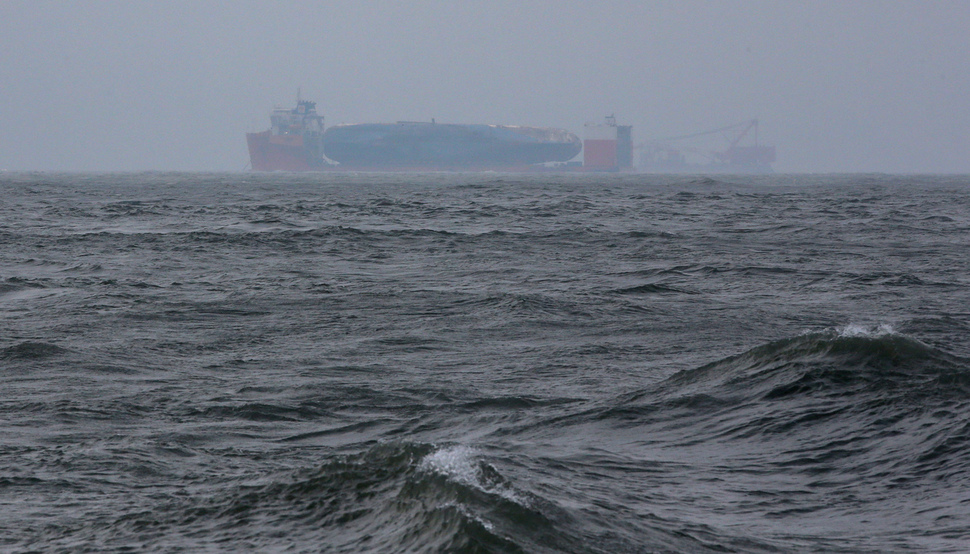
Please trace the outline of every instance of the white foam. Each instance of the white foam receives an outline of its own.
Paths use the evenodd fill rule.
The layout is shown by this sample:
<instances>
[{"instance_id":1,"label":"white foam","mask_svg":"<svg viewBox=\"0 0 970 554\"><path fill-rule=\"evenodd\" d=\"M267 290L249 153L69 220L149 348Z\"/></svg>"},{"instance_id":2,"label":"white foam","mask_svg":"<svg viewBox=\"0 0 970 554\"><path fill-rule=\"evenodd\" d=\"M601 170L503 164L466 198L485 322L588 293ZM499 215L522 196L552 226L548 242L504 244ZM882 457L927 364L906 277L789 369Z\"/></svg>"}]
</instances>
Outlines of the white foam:
<instances>
[{"instance_id":1,"label":"white foam","mask_svg":"<svg viewBox=\"0 0 970 554\"><path fill-rule=\"evenodd\" d=\"M475 459L475 451L467 446L457 445L438 450L428 455L421 461L420 468L427 471L432 471L446 476L460 483L480 488L480 470Z\"/></svg>"},{"instance_id":2,"label":"white foam","mask_svg":"<svg viewBox=\"0 0 970 554\"><path fill-rule=\"evenodd\" d=\"M838 329L837 329L840 338L858 337L877 338L895 334L894 328L889 324L880 324L877 326L869 326L857 324L850 324Z\"/></svg>"},{"instance_id":3,"label":"white foam","mask_svg":"<svg viewBox=\"0 0 970 554\"><path fill-rule=\"evenodd\" d=\"M496 494L508 500L524 506L528 505L511 487L507 486L488 483L483 474L481 465L477 458L478 453L475 449L462 445L456 445L439 449L423 458L418 468L425 471L431 471L445 476L454 481L480 490L492 494Z\"/></svg>"},{"instance_id":4,"label":"white foam","mask_svg":"<svg viewBox=\"0 0 970 554\"><path fill-rule=\"evenodd\" d=\"M458 503L450 502L443 505L446 507L452 507L459 511L464 516L467 518L475 521L482 525L486 530L490 532L494 531L494 525L480 517L473 514L464 506Z\"/></svg>"}]
</instances>

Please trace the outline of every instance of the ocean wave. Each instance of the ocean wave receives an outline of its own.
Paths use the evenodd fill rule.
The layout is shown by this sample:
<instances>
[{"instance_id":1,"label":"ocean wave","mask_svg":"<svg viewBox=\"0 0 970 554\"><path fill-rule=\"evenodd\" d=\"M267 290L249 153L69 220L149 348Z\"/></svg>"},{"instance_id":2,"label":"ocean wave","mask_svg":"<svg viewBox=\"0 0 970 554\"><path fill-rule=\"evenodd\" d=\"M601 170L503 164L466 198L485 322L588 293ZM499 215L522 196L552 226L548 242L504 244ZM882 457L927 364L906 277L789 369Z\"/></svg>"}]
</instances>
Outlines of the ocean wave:
<instances>
[{"instance_id":1,"label":"ocean wave","mask_svg":"<svg viewBox=\"0 0 970 554\"><path fill-rule=\"evenodd\" d=\"M884 323L874 326L868 326L860 324L851 324L835 329L839 337L864 337L877 338L895 334L896 332L894 328L891 324Z\"/></svg>"},{"instance_id":2,"label":"ocean wave","mask_svg":"<svg viewBox=\"0 0 970 554\"><path fill-rule=\"evenodd\" d=\"M696 294L696 293L676 287L667 285L660 283L649 283L645 284L617 289L610 291L612 294L621 295L635 295L658 294Z\"/></svg>"},{"instance_id":3,"label":"ocean wave","mask_svg":"<svg viewBox=\"0 0 970 554\"><path fill-rule=\"evenodd\" d=\"M562 506L519 487L474 447L458 444L437 445L424 443L392 442L375 444L354 454L332 454L315 468L256 476L246 482L227 479L220 488L209 487L206 496L181 493L148 509L129 504L126 515L90 514L83 518L52 524L18 545L27 548L69 549L77 545L109 544L121 550L147 544L160 551L205 549L220 544L246 545L246 549L342 552L489 552L584 553L597 554L651 551L680 552L722 552L725 544L745 544L748 551L772 551L765 544L726 536L707 526L677 523L653 515L642 517L637 525L628 525L606 518L593 517Z\"/></svg>"},{"instance_id":4,"label":"ocean wave","mask_svg":"<svg viewBox=\"0 0 970 554\"><path fill-rule=\"evenodd\" d=\"M890 325L874 326L849 325L819 333L810 333L765 344L738 355L672 376L664 386L670 392L702 388L719 389L742 400L777 397L785 390L807 394L812 392L828 396L851 396L895 390L917 395L965 394L970 386L970 361L956 357L911 337L895 333ZM961 387L953 388L959 382Z\"/></svg>"},{"instance_id":5,"label":"ocean wave","mask_svg":"<svg viewBox=\"0 0 970 554\"><path fill-rule=\"evenodd\" d=\"M502 477L492 466L477 459L479 454L472 448L462 445L455 445L438 449L423 458L418 467L424 471L428 471L442 475L460 484L472 487L488 494L496 494L505 499L525 507L529 507L528 499L515 491L510 482Z\"/></svg>"},{"instance_id":6,"label":"ocean wave","mask_svg":"<svg viewBox=\"0 0 970 554\"><path fill-rule=\"evenodd\" d=\"M574 422L597 421L624 428L635 426L651 429L655 440L670 438L666 446L673 449L700 444L733 444L745 454L750 472L796 471L815 476L825 474L848 476L877 487L893 487L908 481L966 480L956 476L970 470L970 462L962 454L970 441L970 362L893 331L891 327L851 325L817 333L810 333L765 344L744 353L677 374L651 388L628 395L614 405L592 411Z\"/></svg>"},{"instance_id":7,"label":"ocean wave","mask_svg":"<svg viewBox=\"0 0 970 554\"><path fill-rule=\"evenodd\" d=\"M53 344L37 341L26 341L0 349L0 359L15 360L37 360L50 358L65 354L68 350Z\"/></svg>"},{"instance_id":8,"label":"ocean wave","mask_svg":"<svg viewBox=\"0 0 970 554\"><path fill-rule=\"evenodd\" d=\"M298 405L281 405L262 402L255 402L238 405L219 405L209 406L203 409L196 409L190 410L185 414L189 417L203 417L207 419L262 421L270 422L281 421L300 421L316 419L328 413L311 403L302 403Z\"/></svg>"},{"instance_id":9,"label":"ocean wave","mask_svg":"<svg viewBox=\"0 0 970 554\"><path fill-rule=\"evenodd\" d=\"M501 244L534 249L539 242L574 244L589 241L608 241L612 246L642 239L664 240L683 239L681 235L662 229L627 231L614 231L588 226L573 226L550 229L526 229L515 226L499 228L477 225L464 228L451 228L412 226L396 226L381 218L375 225L317 225L310 222L285 220L276 218L234 218L221 225L214 225L212 221L202 221L195 224L177 224L161 222L156 225L138 225L71 229L52 238L55 243L64 245L108 243L113 246L119 241L132 245L146 244L161 245L188 243L249 246L298 244L305 241L319 246L321 240L332 241L353 241L355 247L361 240L376 241L371 246L380 246L382 241L422 241L430 244L440 240L451 244ZM9 242L23 242L23 237L17 237Z\"/></svg>"},{"instance_id":10,"label":"ocean wave","mask_svg":"<svg viewBox=\"0 0 970 554\"><path fill-rule=\"evenodd\" d=\"M506 323L508 315L512 314L519 317L540 318L557 317L571 324L575 324L576 319L587 320L593 317L601 307L584 302L573 301L561 295L553 294L525 294L510 292L494 294L479 294L469 295L456 301L455 305L465 311L472 312L481 316L494 315L499 320Z\"/></svg>"},{"instance_id":11,"label":"ocean wave","mask_svg":"<svg viewBox=\"0 0 970 554\"><path fill-rule=\"evenodd\" d=\"M317 468L265 477L252 484L232 486L211 497L176 502L152 511L135 511L112 522L101 521L84 529L71 529L63 541L94 541L108 537L126 537L132 541L150 542L160 548L191 549L200 538L207 544L229 541L256 549L290 547L299 550L310 548L338 552L442 551L453 552L516 552L553 550L557 541L551 522L535 509L520 503L521 493L513 491L511 484L473 452L456 446L439 448L430 444L400 442L378 444L359 454L335 455ZM549 546L525 541L508 533L508 526L551 542ZM48 535L46 544L59 547L62 538Z\"/></svg>"}]
</instances>

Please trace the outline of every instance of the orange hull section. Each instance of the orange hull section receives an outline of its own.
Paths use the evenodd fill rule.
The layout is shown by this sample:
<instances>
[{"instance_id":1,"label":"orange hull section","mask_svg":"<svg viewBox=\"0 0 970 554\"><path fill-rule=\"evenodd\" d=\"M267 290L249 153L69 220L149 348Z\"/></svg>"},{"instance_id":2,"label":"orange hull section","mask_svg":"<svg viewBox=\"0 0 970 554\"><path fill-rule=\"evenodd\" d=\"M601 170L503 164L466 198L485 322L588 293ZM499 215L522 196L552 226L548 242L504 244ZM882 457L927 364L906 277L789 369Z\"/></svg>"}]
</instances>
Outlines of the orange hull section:
<instances>
[{"instance_id":1,"label":"orange hull section","mask_svg":"<svg viewBox=\"0 0 970 554\"><path fill-rule=\"evenodd\" d=\"M322 162L312 160L303 147L303 140L297 136L292 138L298 140L272 140L280 137L273 137L270 131L256 133L247 133L247 140L252 169L258 171L316 171L324 168Z\"/></svg>"}]
</instances>

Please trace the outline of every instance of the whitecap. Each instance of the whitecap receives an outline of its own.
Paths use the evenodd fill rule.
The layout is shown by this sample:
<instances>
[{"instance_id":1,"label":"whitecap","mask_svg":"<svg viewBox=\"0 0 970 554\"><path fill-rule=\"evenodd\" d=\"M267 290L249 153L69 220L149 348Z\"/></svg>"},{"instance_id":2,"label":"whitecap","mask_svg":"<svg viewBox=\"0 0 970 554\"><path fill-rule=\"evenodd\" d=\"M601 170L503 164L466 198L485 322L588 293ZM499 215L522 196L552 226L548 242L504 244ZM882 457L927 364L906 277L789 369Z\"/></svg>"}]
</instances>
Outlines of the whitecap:
<instances>
[{"instance_id":1,"label":"whitecap","mask_svg":"<svg viewBox=\"0 0 970 554\"><path fill-rule=\"evenodd\" d=\"M475 459L475 450L461 444L440 449L426 456L421 462L420 469L427 471L432 471L446 476L459 483L480 488L480 482L481 472Z\"/></svg>"},{"instance_id":2,"label":"whitecap","mask_svg":"<svg viewBox=\"0 0 970 554\"><path fill-rule=\"evenodd\" d=\"M875 326L856 324L849 324L836 330L840 338L860 337L875 338L896 334L895 330L891 324L884 323Z\"/></svg>"},{"instance_id":3,"label":"whitecap","mask_svg":"<svg viewBox=\"0 0 970 554\"><path fill-rule=\"evenodd\" d=\"M478 452L473 448L463 445L455 445L439 449L423 458L419 465L419 469L440 474L458 483L469 486L490 494L496 494L508 500L523 506L528 506L527 501L517 494L507 482L494 480L488 477L484 470L491 467L478 460Z\"/></svg>"}]
</instances>

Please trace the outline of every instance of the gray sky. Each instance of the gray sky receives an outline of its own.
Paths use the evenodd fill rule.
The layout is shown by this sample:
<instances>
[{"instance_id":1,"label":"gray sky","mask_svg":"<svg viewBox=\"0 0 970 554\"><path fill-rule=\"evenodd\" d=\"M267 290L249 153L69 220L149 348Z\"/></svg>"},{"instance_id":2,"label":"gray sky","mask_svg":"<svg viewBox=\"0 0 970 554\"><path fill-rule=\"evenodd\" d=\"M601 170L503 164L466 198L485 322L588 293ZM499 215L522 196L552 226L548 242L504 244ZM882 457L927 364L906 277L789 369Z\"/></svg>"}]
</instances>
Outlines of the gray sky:
<instances>
[{"instance_id":1,"label":"gray sky","mask_svg":"<svg viewBox=\"0 0 970 554\"><path fill-rule=\"evenodd\" d=\"M272 106L293 104L298 86L327 118L327 124L408 120L558 126L582 134L583 124L614 112L621 123L633 124L635 141L704 130L758 117L761 142L778 147L777 172L970 172L970 2L960 1L647 1L568 0L410 1L329 0L325 2L241 1L83 1L3 0L0 4L0 170L242 170L248 163L244 132L266 129Z\"/></svg>"}]
</instances>

